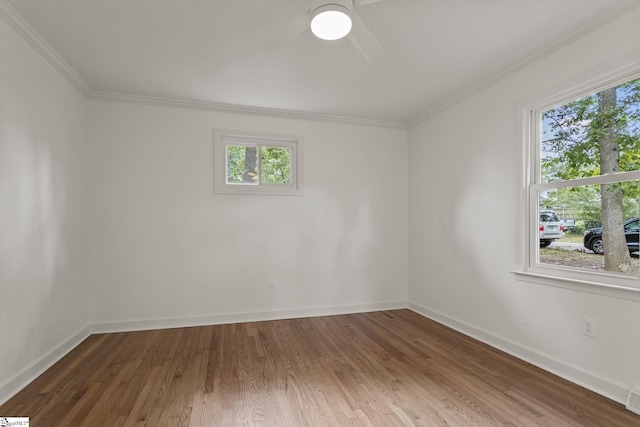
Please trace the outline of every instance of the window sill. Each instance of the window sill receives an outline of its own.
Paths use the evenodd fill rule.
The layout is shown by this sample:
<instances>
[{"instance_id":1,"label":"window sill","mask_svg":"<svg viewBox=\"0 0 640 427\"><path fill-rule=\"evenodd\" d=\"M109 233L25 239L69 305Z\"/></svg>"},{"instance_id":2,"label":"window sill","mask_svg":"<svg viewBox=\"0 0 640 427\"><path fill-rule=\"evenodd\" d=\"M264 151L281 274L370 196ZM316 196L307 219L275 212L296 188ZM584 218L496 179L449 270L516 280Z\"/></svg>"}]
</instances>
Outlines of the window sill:
<instances>
[{"instance_id":1,"label":"window sill","mask_svg":"<svg viewBox=\"0 0 640 427\"><path fill-rule=\"evenodd\" d=\"M543 285L556 287L616 298L628 300L640 301L640 288L608 284L579 279L557 276L534 272L520 271L512 271L517 280Z\"/></svg>"},{"instance_id":2,"label":"window sill","mask_svg":"<svg viewBox=\"0 0 640 427\"><path fill-rule=\"evenodd\" d=\"M302 190L289 186L282 188L263 186L237 186L235 187L231 185L215 185L214 190L214 194L241 195L258 195L281 196L302 196L303 194Z\"/></svg>"}]
</instances>

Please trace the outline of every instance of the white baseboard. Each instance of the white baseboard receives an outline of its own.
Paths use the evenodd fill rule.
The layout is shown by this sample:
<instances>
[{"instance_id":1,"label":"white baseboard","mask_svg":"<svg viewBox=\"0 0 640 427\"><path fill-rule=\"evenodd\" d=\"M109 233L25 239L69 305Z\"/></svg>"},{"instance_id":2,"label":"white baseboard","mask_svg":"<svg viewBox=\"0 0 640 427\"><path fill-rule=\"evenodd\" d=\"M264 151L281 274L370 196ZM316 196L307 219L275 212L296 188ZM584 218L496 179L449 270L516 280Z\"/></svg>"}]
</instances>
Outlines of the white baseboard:
<instances>
[{"instance_id":1,"label":"white baseboard","mask_svg":"<svg viewBox=\"0 0 640 427\"><path fill-rule=\"evenodd\" d=\"M415 303L408 303L408 308L415 312L464 334L556 375L622 404L625 404L631 385L622 384L618 382L584 370L569 363L557 359L539 351L521 345L434 310Z\"/></svg>"},{"instance_id":2,"label":"white baseboard","mask_svg":"<svg viewBox=\"0 0 640 427\"><path fill-rule=\"evenodd\" d=\"M292 310L257 312L235 313L178 318L152 319L99 323L92 324L91 333L109 333L185 327L189 327L248 322L310 317L367 312L407 308L406 300L390 302L326 307L322 307Z\"/></svg>"},{"instance_id":3,"label":"white baseboard","mask_svg":"<svg viewBox=\"0 0 640 427\"><path fill-rule=\"evenodd\" d=\"M311 308L307 309L214 315L180 318L136 320L119 322L98 323L81 329L44 355L11 377L0 385L0 405L5 402L72 350L93 333L105 333L213 325L220 324L236 323L347 314L408 308L415 312L552 373L622 404L626 402L628 390L632 387L586 371L548 355L503 338L464 322L418 304L401 301L394 302Z\"/></svg>"},{"instance_id":4,"label":"white baseboard","mask_svg":"<svg viewBox=\"0 0 640 427\"><path fill-rule=\"evenodd\" d=\"M0 385L0 405L16 394L40 375L72 350L88 337L91 335L90 327L86 326L77 332L71 335L58 345L36 360L15 374Z\"/></svg>"}]
</instances>

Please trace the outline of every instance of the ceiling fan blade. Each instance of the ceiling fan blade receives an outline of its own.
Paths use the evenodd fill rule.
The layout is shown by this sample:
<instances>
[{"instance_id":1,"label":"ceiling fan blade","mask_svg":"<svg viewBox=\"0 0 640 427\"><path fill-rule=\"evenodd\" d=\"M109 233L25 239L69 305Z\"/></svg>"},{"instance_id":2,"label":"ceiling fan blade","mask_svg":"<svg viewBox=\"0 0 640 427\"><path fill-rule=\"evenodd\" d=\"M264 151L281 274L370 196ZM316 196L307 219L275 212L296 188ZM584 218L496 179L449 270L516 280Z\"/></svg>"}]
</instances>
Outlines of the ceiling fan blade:
<instances>
[{"instance_id":1,"label":"ceiling fan blade","mask_svg":"<svg viewBox=\"0 0 640 427\"><path fill-rule=\"evenodd\" d=\"M277 45L281 45L294 39L304 32L305 30L309 29L310 15L310 9L308 8L291 21L280 31L272 38L272 44Z\"/></svg>"},{"instance_id":2,"label":"ceiling fan blade","mask_svg":"<svg viewBox=\"0 0 640 427\"><path fill-rule=\"evenodd\" d=\"M385 54L384 50L356 13L352 13L353 25L352 29L348 36L349 40L358 48L365 58L370 61L379 58Z\"/></svg>"},{"instance_id":3,"label":"ceiling fan blade","mask_svg":"<svg viewBox=\"0 0 640 427\"><path fill-rule=\"evenodd\" d=\"M365 5L376 3L384 0L354 0L354 5L358 7L363 6L367 6Z\"/></svg>"}]
</instances>

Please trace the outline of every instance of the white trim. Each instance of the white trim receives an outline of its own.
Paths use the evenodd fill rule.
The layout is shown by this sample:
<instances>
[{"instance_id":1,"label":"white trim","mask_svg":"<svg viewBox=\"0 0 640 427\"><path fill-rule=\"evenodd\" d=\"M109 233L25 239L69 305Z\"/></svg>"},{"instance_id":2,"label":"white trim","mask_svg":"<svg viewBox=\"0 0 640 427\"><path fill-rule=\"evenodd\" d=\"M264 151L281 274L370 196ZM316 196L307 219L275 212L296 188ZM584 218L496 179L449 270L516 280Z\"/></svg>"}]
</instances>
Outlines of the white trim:
<instances>
[{"instance_id":1,"label":"white trim","mask_svg":"<svg viewBox=\"0 0 640 427\"><path fill-rule=\"evenodd\" d=\"M377 127L407 129L406 122L378 120L361 118L281 109L240 105L219 103L197 100L179 99L116 93L92 90L90 97L92 99L107 101L148 105L164 106L194 110L200 110L259 116L290 119L340 123Z\"/></svg>"},{"instance_id":2,"label":"white trim","mask_svg":"<svg viewBox=\"0 0 640 427\"><path fill-rule=\"evenodd\" d=\"M202 110L292 119L343 123L377 127L406 129L408 125L404 122L369 119L353 117L270 108L238 105L195 100L168 98L119 93L95 90L66 62L6 0L0 0L0 16L28 43L64 77L85 96L89 99L138 104L164 106L196 110Z\"/></svg>"},{"instance_id":3,"label":"white trim","mask_svg":"<svg viewBox=\"0 0 640 427\"><path fill-rule=\"evenodd\" d=\"M9 378L0 385L0 406L8 400L70 352L92 334L90 326L86 326L64 340L59 344Z\"/></svg>"},{"instance_id":4,"label":"white trim","mask_svg":"<svg viewBox=\"0 0 640 427\"><path fill-rule=\"evenodd\" d=\"M570 85L565 85L518 104L517 113L518 138L522 141L519 162L522 168L521 181L518 191L519 216L516 253L520 269L513 272L519 280L624 299L640 300L640 277L609 272L599 272L582 269L542 264L538 263L539 246L537 237L533 238L537 233L539 191L558 188L593 185L632 180L640 180L640 171L634 171L546 183L540 183L540 154L539 150L540 128L540 116L542 112L606 89L640 77L640 61L634 59L632 63L614 70L608 69L592 70L585 78L575 78L581 83Z\"/></svg>"},{"instance_id":5,"label":"white trim","mask_svg":"<svg viewBox=\"0 0 640 427\"><path fill-rule=\"evenodd\" d=\"M178 318L149 319L99 323L83 328L37 360L0 385L0 405L8 400L92 334L126 332L161 329L202 326L261 321L348 314L400 309L408 309L491 346L613 400L625 404L627 391L632 387L589 372L536 350L524 346L421 305L404 301L387 302L311 308L291 310L221 314Z\"/></svg>"},{"instance_id":6,"label":"white trim","mask_svg":"<svg viewBox=\"0 0 640 427\"><path fill-rule=\"evenodd\" d=\"M622 182L636 180L640 180L640 171L631 171L629 172L620 172L602 175L566 180L535 184L531 184L531 188L534 192L538 192L551 189L555 189L575 187L606 184Z\"/></svg>"},{"instance_id":7,"label":"white trim","mask_svg":"<svg viewBox=\"0 0 640 427\"><path fill-rule=\"evenodd\" d=\"M409 303L409 308L417 313L511 355L549 372L622 404L626 402L627 394L632 385L627 385L585 370L568 362L560 360L552 356L496 335L492 333L419 304Z\"/></svg>"},{"instance_id":8,"label":"white trim","mask_svg":"<svg viewBox=\"0 0 640 427\"><path fill-rule=\"evenodd\" d=\"M528 271L512 271L517 280L548 286L558 287L586 293L601 295L611 297L637 301L640 301L640 287L631 287L622 285L610 284L566 276L562 276L549 274L546 269L542 272ZM616 277L605 273L601 276L610 277L614 281ZM550 271L554 267L549 267ZM562 270L565 274L567 270Z\"/></svg>"},{"instance_id":9,"label":"white trim","mask_svg":"<svg viewBox=\"0 0 640 427\"><path fill-rule=\"evenodd\" d=\"M92 93L92 88L37 32L6 0L0 0L0 16L27 42L45 59L64 77L86 97L89 98Z\"/></svg>"},{"instance_id":10,"label":"white trim","mask_svg":"<svg viewBox=\"0 0 640 427\"><path fill-rule=\"evenodd\" d=\"M623 66L612 68L608 65L589 70L581 76L575 76L571 83L563 84L550 89L543 93L522 101L518 104L523 108L545 111L578 99L624 83L640 77L640 60L636 58L629 58L629 63Z\"/></svg>"},{"instance_id":11,"label":"white trim","mask_svg":"<svg viewBox=\"0 0 640 427\"><path fill-rule=\"evenodd\" d=\"M275 134L223 129L214 129L214 193L221 194L244 195L273 195L298 196L303 194L303 164L304 146L303 137L298 135ZM264 183L254 184L231 184L227 182L227 141L242 145L246 144L258 147L270 146L277 147L288 147L291 151L291 162L290 166L291 180L290 184L268 184ZM261 174L261 167L258 173Z\"/></svg>"},{"instance_id":12,"label":"white trim","mask_svg":"<svg viewBox=\"0 0 640 427\"><path fill-rule=\"evenodd\" d=\"M2 405L40 375L65 356L91 335L103 333L129 332L136 331L225 324L324 316L401 309L407 308L407 301L392 301L387 302L311 308L292 310L238 313L232 313L189 317L149 319L114 322L96 323L85 327L69 337L39 358L22 369L0 385L0 405Z\"/></svg>"},{"instance_id":13,"label":"white trim","mask_svg":"<svg viewBox=\"0 0 640 427\"><path fill-rule=\"evenodd\" d=\"M434 105L406 122L385 120L380 120L270 108L237 105L194 100L135 95L95 90L36 32L6 0L0 0L0 16L26 41L49 62L84 95L90 99L118 102L165 106L188 109L213 111L291 119L344 123L368 126L406 129L422 123L440 111L444 110L500 80L513 74L534 62L564 48L579 39L631 12L640 7L640 2L631 0L626 4L612 10L609 14L599 15L592 20L573 28L563 36L556 37L553 42L521 57L498 71L490 74Z\"/></svg>"},{"instance_id":14,"label":"white trim","mask_svg":"<svg viewBox=\"0 0 640 427\"><path fill-rule=\"evenodd\" d=\"M508 77L523 69L529 65L558 51L570 45L580 39L635 10L640 7L640 1L631 0L626 4L612 9L610 13L597 15L591 20L574 27L562 35L556 36L552 42L536 50L527 53L521 57L471 84L455 94L449 96L408 121L407 127L412 127L424 122L441 111L451 107L466 98L490 86L495 83Z\"/></svg>"},{"instance_id":15,"label":"white trim","mask_svg":"<svg viewBox=\"0 0 640 427\"><path fill-rule=\"evenodd\" d=\"M91 333L108 333L177 328L252 322L335 315L382 311L408 308L406 301L392 301L386 302L338 306L316 307L301 309L257 312L214 314L201 316L174 318L160 318L98 323L91 326Z\"/></svg>"}]
</instances>

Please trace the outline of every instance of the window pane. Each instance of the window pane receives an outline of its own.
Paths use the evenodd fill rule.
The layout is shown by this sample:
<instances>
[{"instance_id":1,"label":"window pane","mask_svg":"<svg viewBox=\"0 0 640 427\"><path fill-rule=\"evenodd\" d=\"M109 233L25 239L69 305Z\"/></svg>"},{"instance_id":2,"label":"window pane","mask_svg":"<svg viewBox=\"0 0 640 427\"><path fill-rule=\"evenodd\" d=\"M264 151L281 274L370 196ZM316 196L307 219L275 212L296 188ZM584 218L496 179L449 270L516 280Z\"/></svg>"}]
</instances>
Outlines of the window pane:
<instances>
[{"instance_id":1,"label":"window pane","mask_svg":"<svg viewBox=\"0 0 640 427\"><path fill-rule=\"evenodd\" d=\"M262 147L261 151L262 171L262 179L264 183L281 184L291 184L291 149L287 147Z\"/></svg>"},{"instance_id":2,"label":"window pane","mask_svg":"<svg viewBox=\"0 0 640 427\"><path fill-rule=\"evenodd\" d=\"M593 176L624 171L640 170L640 79L635 80L588 96L547 111L542 114L541 169L541 182L549 182Z\"/></svg>"},{"instance_id":3,"label":"window pane","mask_svg":"<svg viewBox=\"0 0 640 427\"><path fill-rule=\"evenodd\" d=\"M228 184L252 184L257 185L259 182L257 171L257 147L253 146L226 145L226 160L227 168L226 175Z\"/></svg>"},{"instance_id":4,"label":"window pane","mask_svg":"<svg viewBox=\"0 0 640 427\"><path fill-rule=\"evenodd\" d=\"M563 188L539 192L539 206L538 235L540 246L539 263L592 270L618 272L635 275L640 274L640 262L638 258L638 244L640 232L638 228L640 212L640 180L612 184L594 185ZM603 210L604 199L614 199L615 203L606 202L612 207ZM605 252L610 256L603 256Z\"/></svg>"}]
</instances>

